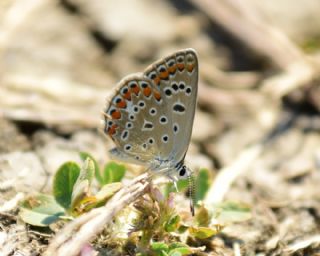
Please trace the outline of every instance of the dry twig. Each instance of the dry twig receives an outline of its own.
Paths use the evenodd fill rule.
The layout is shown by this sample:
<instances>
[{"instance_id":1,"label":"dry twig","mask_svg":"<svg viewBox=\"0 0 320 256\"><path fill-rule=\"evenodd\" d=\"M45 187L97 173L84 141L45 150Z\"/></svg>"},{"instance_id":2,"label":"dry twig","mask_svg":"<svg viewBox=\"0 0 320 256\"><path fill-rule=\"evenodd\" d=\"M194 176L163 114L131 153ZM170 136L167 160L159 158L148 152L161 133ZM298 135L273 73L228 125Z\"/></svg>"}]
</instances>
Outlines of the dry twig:
<instances>
[{"instance_id":1,"label":"dry twig","mask_svg":"<svg viewBox=\"0 0 320 256\"><path fill-rule=\"evenodd\" d=\"M150 185L150 173L144 173L132 181L130 185L123 188L103 207L95 209L79 217L64 227L51 243L48 249L44 254L48 256L53 255L61 256L68 255L70 256L79 254L84 245L94 238L98 234L102 231L118 212L134 201L140 196L144 194Z\"/></svg>"}]
</instances>

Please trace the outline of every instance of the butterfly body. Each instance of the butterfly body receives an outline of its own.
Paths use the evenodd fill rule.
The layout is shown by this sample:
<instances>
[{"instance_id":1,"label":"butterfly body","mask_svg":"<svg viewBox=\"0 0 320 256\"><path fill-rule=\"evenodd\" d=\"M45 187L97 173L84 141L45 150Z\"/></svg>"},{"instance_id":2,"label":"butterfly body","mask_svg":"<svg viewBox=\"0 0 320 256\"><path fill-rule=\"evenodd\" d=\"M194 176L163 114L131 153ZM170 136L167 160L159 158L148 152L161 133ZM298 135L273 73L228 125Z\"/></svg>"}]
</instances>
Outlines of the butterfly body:
<instances>
[{"instance_id":1,"label":"butterfly body","mask_svg":"<svg viewBox=\"0 0 320 256\"><path fill-rule=\"evenodd\" d=\"M127 76L119 82L111 96L104 112L104 132L111 137L117 147L109 151L113 157L123 161L145 166L156 173L163 173L174 180L190 176L190 171L184 164L184 159L187 151L191 136L196 104L198 76L198 61L196 53L193 49L184 49L176 52L152 64L142 73Z\"/></svg>"}]
</instances>

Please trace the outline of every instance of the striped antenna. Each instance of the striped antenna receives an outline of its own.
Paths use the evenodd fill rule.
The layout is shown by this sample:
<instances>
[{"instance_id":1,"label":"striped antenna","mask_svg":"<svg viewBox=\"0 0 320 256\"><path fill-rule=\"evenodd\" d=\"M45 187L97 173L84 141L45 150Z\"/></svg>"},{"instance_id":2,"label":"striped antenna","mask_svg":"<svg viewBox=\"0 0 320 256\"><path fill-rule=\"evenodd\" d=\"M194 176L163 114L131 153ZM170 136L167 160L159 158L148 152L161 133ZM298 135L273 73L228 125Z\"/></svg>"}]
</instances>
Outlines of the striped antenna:
<instances>
[{"instance_id":1,"label":"striped antenna","mask_svg":"<svg viewBox=\"0 0 320 256\"><path fill-rule=\"evenodd\" d=\"M190 210L193 217L195 214L195 208L194 210L195 204L195 184L193 172L189 169L188 180L188 188L190 203Z\"/></svg>"}]
</instances>

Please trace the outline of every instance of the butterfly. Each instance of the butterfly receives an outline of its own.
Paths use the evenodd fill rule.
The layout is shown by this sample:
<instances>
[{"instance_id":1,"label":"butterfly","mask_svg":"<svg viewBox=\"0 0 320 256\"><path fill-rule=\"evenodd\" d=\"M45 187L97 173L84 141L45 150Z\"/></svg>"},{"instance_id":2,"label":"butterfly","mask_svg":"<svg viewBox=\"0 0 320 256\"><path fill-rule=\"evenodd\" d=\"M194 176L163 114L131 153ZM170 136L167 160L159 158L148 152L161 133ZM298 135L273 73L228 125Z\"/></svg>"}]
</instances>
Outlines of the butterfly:
<instances>
[{"instance_id":1,"label":"butterfly","mask_svg":"<svg viewBox=\"0 0 320 256\"><path fill-rule=\"evenodd\" d=\"M194 188L192 176L192 172L184 163L185 156L190 142L196 106L198 81L198 59L195 49L184 49L176 52L151 64L143 73L131 74L122 79L116 86L103 112L103 130L113 141L117 146L110 151L111 156L121 161L142 165L152 172L164 174L175 182L181 179L189 178L189 192L191 193ZM192 214L194 215L193 201L191 199L190 203Z\"/></svg>"}]
</instances>

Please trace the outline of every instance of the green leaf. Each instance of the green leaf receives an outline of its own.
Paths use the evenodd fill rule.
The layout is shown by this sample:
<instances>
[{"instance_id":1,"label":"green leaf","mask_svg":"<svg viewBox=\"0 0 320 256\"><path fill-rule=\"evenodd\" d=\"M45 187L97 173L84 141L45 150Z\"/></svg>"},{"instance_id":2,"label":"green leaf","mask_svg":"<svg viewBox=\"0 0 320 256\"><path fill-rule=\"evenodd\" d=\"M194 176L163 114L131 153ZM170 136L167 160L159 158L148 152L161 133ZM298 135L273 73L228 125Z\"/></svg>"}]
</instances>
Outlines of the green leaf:
<instances>
[{"instance_id":1,"label":"green leaf","mask_svg":"<svg viewBox=\"0 0 320 256\"><path fill-rule=\"evenodd\" d=\"M80 168L76 163L72 162L67 162L60 167L54 177L53 184L53 194L55 198L55 199L60 205L66 209L69 209L71 204L71 197L73 189L73 187L78 177L80 172Z\"/></svg>"},{"instance_id":2,"label":"green leaf","mask_svg":"<svg viewBox=\"0 0 320 256\"><path fill-rule=\"evenodd\" d=\"M182 254L178 251L176 250L171 251L169 252L169 256L181 256L184 254Z\"/></svg>"},{"instance_id":3,"label":"green leaf","mask_svg":"<svg viewBox=\"0 0 320 256\"><path fill-rule=\"evenodd\" d=\"M220 231L216 228L204 227L189 227L189 231L190 235L196 238L203 239L209 238L217 234Z\"/></svg>"},{"instance_id":4,"label":"green leaf","mask_svg":"<svg viewBox=\"0 0 320 256\"><path fill-rule=\"evenodd\" d=\"M169 249L170 251L177 248L186 248L184 247L189 248L188 245L185 244L180 242L173 242L175 243L171 243L169 246Z\"/></svg>"},{"instance_id":5,"label":"green leaf","mask_svg":"<svg viewBox=\"0 0 320 256\"><path fill-rule=\"evenodd\" d=\"M251 210L251 209L247 204L235 202L227 201L219 204L215 204L214 207L213 215L216 220L220 223L229 223L246 221L252 217Z\"/></svg>"},{"instance_id":6,"label":"green leaf","mask_svg":"<svg viewBox=\"0 0 320 256\"><path fill-rule=\"evenodd\" d=\"M95 172L95 176L99 183L99 184L103 184L103 179L101 175L99 166L97 162L89 153L85 152L80 152L79 155L80 153L80 157L84 162L88 157L91 158L94 163Z\"/></svg>"},{"instance_id":7,"label":"green leaf","mask_svg":"<svg viewBox=\"0 0 320 256\"><path fill-rule=\"evenodd\" d=\"M156 251L156 255L159 256L168 256L167 252L163 251Z\"/></svg>"},{"instance_id":8,"label":"green leaf","mask_svg":"<svg viewBox=\"0 0 320 256\"><path fill-rule=\"evenodd\" d=\"M94 161L90 158L88 157L83 164L78 177L75 184L74 183L71 199L71 208L73 208L77 206L77 205L84 197L89 195L90 188L92 180L94 176L95 169L94 165Z\"/></svg>"},{"instance_id":9,"label":"green leaf","mask_svg":"<svg viewBox=\"0 0 320 256\"><path fill-rule=\"evenodd\" d=\"M27 200L23 201L21 205L19 214L22 220L27 223L36 226L43 226L41 227L47 226L59 219L59 217L64 215L64 210L55 200L52 196L41 194L33 197L28 198Z\"/></svg>"},{"instance_id":10,"label":"green leaf","mask_svg":"<svg viewBox=\"0 0 320 256\"><path fill-rule=\"evenodd\" d=\"M180 247L170 250L169 252L169 256L176 256L180 255L183 256L192 254L194 252L186 245L182 246L184 247Z\"/></svg>"},{"instance_id":11,"label":"green leaf","mask_svg":"<svg viewBox=\"0 0 320 256\"><path fill-rule=\"evenodd\" d=\"M189 227L190 226L186 225L180 224L180 225L177 231L175 231L181 234L187 231Z\"/></svg>"},{"instance_id":12,"label":"green leaf","mask_svg":"<svg viewBox=\"0 0 320 256\"><path fill-rule=\"evenodd\" d=\"M210 223L211 219L208 209L207 210L203 204L202 204L198 210L197 210L195 218L198 225L199 226L201 226L208 227Z\"/></svg>"},{"instance_id":13,"label":"green leaf","mask_svg":"<svg viewBox=\"0 0 320 256\"><path fill-rule=\"evenodd\" d=\"M179 215L175 215L173 216L166 222L164 227L167 232L172 232L176 230L177 229L178 229L180 221L180 217Z\"/></svg>"},{"instance_id":14,"label":"green leaf","mask_svg":"<svg viewBox=\"0 0 320 256\"><path fill-rule=\"evenodd\" d=\"M174 253L178 253L178 254L183 256L184 255L190 255L193 251L185 244L177 242L178 243L173 243L169 245L169 254L170 256L175 255L177 255Z\"/></svg>"},{"instance_id":15,"label":"green leaf","mask_svg":"<svg viewBox=\"0 0 320 256\"><path fill-rule=\"evenodd\" d=\"M155 251L168 251L169 246L166 244L162 242L155 242L151 244L151 249Z\"/></svg>"},{"instance_id":16,"label":"green leaf","mask_svg":"<svg viewBox=\"0 0 320 256\"><path fill-rule=\"evenodd\" d=\"M173 183L169 183L165 188L164 193L165 197L169 197L168 196L171 192L175 192L179 192L179 193L187 189L189 184L187 179L183 179L185 180L178 180L176 183L178 190L178 191L176 189L176 188Z\"/></svg>"},{"instance_id":17,"label":"green leaf","mask_svg":"<svg viewBox=\"0 0 320 256\"><path fill-rule=\"evenodd\" d=\"M114 162L110 162L105 165L103 173L103 180L102 184L106 184L116 182L120 182L124 176L125 174L126 169L124 165L121 165Z\"/></svg>"},{"instance_id":18,"label":"green leaf","mask_svg":"<svg viewBox=\"0 0 320 256\"><path fill-rule=\"evenodd\" d=\"M210 187L211 183L210 174L209 176L209 171L210 170L202 168L204 169L200 169L196 179L195 182L195 189L196 187L195 193L195 197L196 203L204 199L205 196Z\"/></svg>"}]
</instances>

